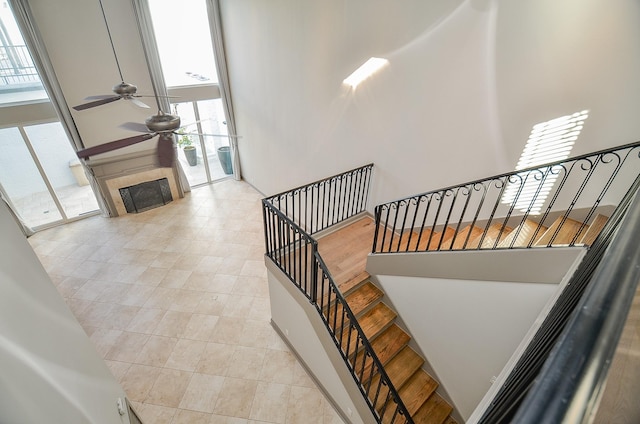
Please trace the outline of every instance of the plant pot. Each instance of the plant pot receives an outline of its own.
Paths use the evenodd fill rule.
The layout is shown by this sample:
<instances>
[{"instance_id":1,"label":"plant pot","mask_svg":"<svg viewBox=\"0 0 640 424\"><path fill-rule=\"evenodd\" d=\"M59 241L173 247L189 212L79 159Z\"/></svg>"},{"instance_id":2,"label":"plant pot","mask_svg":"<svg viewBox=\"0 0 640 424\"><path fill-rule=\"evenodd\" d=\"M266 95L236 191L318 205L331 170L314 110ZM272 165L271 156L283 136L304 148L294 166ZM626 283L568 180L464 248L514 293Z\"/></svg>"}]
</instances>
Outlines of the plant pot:
<instances>
[{"instance_id":1,"label":"plant pot","mask_svg":"<svg viewBox=\"0 0 640 424\"><path fill-rule=\"evenodd\" d=\"M221 165L224 172L228 175L233 173L233 169L231 160L231 156L230 147L224 146L217 149L217 155Z\"/></svg>"},{"instance_id":2,"label":"plant pot","mask_svg":"<svg viewBox=\"0 0 640 424\"><path fill-rule=\"evenodd\" d=\"M188 163L191 166L196 166L197 164L197 152L195 146L188 146L183 148L184 153Z\"/></svg>"}]
</instances>

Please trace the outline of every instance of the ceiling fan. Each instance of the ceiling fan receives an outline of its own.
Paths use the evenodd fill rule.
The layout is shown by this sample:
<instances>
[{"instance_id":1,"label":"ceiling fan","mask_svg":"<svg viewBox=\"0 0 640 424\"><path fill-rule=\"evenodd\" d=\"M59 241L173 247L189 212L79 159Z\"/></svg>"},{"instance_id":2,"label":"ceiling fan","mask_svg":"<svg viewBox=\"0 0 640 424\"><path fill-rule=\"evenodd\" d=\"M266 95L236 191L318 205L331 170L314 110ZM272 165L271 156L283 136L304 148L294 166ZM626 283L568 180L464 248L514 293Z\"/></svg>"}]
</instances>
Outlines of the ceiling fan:
<instances>
[{"instance_id":1,"label":"ceiling fan","mask_svg":"<svg viewBox=\"0 0 640 424\"><path fill-rule=\"evenodd\" d=\"M78 157L84 159L96 155L136 144L153 138L159 136L157 151L159 165L163 167L170 167L174 165L175 155L173 135L178 133L177 131L180 127L180 117L176 115L166 114L161 111L147 118L144 125L137 123L130 123L124 124L120 127L144 132L138 135L79 150L76 152Z\"/></svg>"}]
</instances>

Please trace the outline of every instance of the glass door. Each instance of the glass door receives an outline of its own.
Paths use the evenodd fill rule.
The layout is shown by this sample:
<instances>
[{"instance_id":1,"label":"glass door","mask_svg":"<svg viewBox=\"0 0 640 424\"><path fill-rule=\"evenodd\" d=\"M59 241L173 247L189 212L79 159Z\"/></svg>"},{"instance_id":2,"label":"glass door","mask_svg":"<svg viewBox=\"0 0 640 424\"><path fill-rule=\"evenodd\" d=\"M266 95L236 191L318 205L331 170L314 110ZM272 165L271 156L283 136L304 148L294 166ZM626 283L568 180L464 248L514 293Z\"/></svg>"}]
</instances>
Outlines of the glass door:
<instances>
[{"instance_id":1,"label":"glass door","mask_svg":"<svg viewBox=\"0 0 640 424\"><path fill-rule=\"evenodd\" d=\"M0 8L0 152L0 190L26 225L34 229L50 226L57 223L96 213L99 208L96 198L85 176L63 128L51 107L41 107L49 100L30 55L9 8Z\"/></svg>"}]
</instances>

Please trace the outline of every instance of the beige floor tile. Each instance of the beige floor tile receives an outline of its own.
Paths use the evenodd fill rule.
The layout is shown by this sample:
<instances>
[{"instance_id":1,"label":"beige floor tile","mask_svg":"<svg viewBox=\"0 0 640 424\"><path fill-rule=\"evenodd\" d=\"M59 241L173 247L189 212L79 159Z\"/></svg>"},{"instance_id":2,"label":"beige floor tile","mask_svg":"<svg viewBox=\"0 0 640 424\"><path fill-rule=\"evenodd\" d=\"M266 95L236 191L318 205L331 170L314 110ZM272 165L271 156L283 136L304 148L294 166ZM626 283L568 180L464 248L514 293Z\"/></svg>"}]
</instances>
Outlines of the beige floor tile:
<instances>
[{"instance_id":1,"label":"beige floor tile","mask_svg":"<svg viewBox=\"0 0 640 424\"><path fill-rule=\"evenodd\" d=\"M140 417L144 423L163 424L171 424L175 415L177 410L173 408L150 404L142 404L142 405L139 411Z\"/></svg>"},{"instance_id":2,"label":"beige floor tile","mask_svg":"<svg viewBox=\"0 0 640 424\"><path fill-rule=\"evenodd\" d=\"M148 300L144 303L144 307L149 308L154 308L168 310L172 304L177 293L177 289L161 287L155 287L152 293L148 298Z\"/></svg>"},{"instance_id":3,"label":"beige floor tile","mask_svg":"<svg viewBox=\"0 0 640 424\"><path fill-rule=\"evenodd\" d=\"M228 301L223 311L223 316L228 317L232 317L245 318L249 314L254 299L255 298L251 296L235 295L231 294L233 295L229 295Z\"/></svg>"},{"instance_id":4,"label":"beige floor tile","mask_svg":"<svg viewBox=\"0 0 640 424\"><path fill-rule=\"evenodd\" d=\"M77 316L78 319L83 326L86 325L98 327L102 327L103 322L107 317L113 308L114 306L113 304L97 302L92 302L83 312L80 316Z\"/></svg>"},{"instance_id":5,"label":"beige floor tile","mask_svg":"<svg viewBox=\"0 0 640 424\"><path fill-rule=\"evenodd\" d=\"M170 288L179 289L183 288L187 280L192 273L191 268L187 267L184 269L172 269L168 270L165 276L158 286Z\"/></svg>"},{"instance_id":6,"label":"beige floor tile","mask_svg":"<svg viewBox=\"0 0 640 424\"><path fill-rule=\"evenodd\" d=\"M178 409L172 420L171 424L210 424L211 414L207 413L191 411L190 410Z\"/></svg>"},{"instance_id":7,"label":"beige floor tile","mask_svg":"<svg viewBox=\"0 0 640 424\"><path fill-rule=\"evenodd\" d=\"M215 343L210 342L206 345L199 362L196 368L196 372L213 375L225 376L235 349L234 345Z\"/></svg>"},{"instance_id":8,"label":"beige floor tile","mask_svg":"<svg viewBox=\"0 0 640 424\"><path fill-rule=\"evenodd\" d=\"M131 287L130 285L122 283L106 282L102 284L104 284L104 289L100 295L96 300L100 302L109 303L115 303L117 304L126 299L127 293Z\"/></svg>"},{"instance_id":9,"label":"beige floor tile","mask_svg":"<svg viewBox=\"0 0 640 424\"><path fill-rule=\"evenodd\" d=\"M116 330L104 329L98 328L92 332L91 336L89 337L99 354L104 358L110 350L114 348L115 345L122 333L122 331Z\"/></svg>"},{"instance_id":10,"label":"beige floor tile","mask_svg":"<svg viewBox=\"0 0 640 424\"><path fill-rule=\"evenodd\" d=\"M256 297L268 298L269 295L268 290L268 283L266 277L258 276L250 276L243 275L239 276L231 294L240 295L246 295ZM264 263L262 263L262 267L264 268Z\"/></svg>"},{"instance_id":11,"label":"beige floor tile","mask_svg":"<svg viewBox=\"0 0 640 424\"><path fill-rule=\"evenodd\" d=\"M153 334L171 337L175 337L182 338L189 322L191 318L192 314L187 312L173 311L167 311L158 325L154 330Z\"/></svg>"},{"instance_id":12,"label":"beige floor tile","mask_svg":"<svg viewBox=\"0 0 640 424\"><path fill-rule=\"evenodd\" d=\"M171 355L178 341L177 338L158 336L150 336L144 346L139 346L138 354L135 359L134 362L141 364L157 367L163 367Z\"/></svg>"},{"instance_id":13,"label":"beige floor tile","mask_svg":"<svg viewBox=\"0 0 640 424\"><path fill-rule=\"evenodd\" d=\"M172 303L169 307L170 310L177 311L188 312L193 313L200 302L201 298L201 293L191 290L176 289L176 293Z\"/></svg>"},{"instance_id":14,"label":"beige floor tile","mask_svg":"<svg viewBox=\"0 0 640 424\"><path fill-rule=\"evenodd\" d=\"M312 423L322 424L324 420L324 413L323 396L319 390L303 387L295 387L290 394L286 422L293 424L314 424Z\"/></svg>"},{"instance_id":15,"label":"beige floor tile","mask_svg":"<svg viewBox=\"0 0 640 424\"><path fill-rule=\"evenodd\" d=\"M127 327L127 331L131 332L135 332L148 334L152 334L154 330L166 312L164 309L140 308L139 310Z\"/></svg>"},{"instance_id":16,"label":"beige floor tile","mask_svg":"<svg viewBox=\"0 0 640 424\"><path fill-rule=\"evenodd\" d=\"M238 344L241 337L241 333L244 326L244 319L229 317L220 317L211 335L210 341L214 342L234 345Z\"/></svg>"},{"instance_id":17,"label":"beige floor tile","mask_svg":"<svg viewBox=\"0 0 640 424\"><path fill-rule=\"evenodd\" d=\"M239 342L240 345L249 347L266 348L270 348L273 344L274 337L279 337L271 325L265 321L245 320L245 322Z\"/></svg>"},{"instance_id":18,"label":"beige floor tile","mask_svg":"<svg viewBox=\"0 0 640 424\"><path fill-rule=\"evenodd\" d=\"M59 284L57 284L57 288L59 293L64 297L72 297L88 280L83 278L71 277L63 277Z\"/></svg>"},{"instance_id":19,"label":"beige floor tile","mask_svg":"<svg viewBox=\"0 0 640 424\"><path fill-rule=\"evenodd\" d=\"M131 363L135 362L141 350L148 340L150 336L144 334L127 332L122 332L114 345L105 356L105 359Z\"/></svg>"},{"instance_id":20,"label":"beige floor tile","mask_svg":"<svg viewBox=\"0 0 640 424\"><path fill-rule=\"evenodd\" d=\"M154 383L145 401L147 403L174 408L177 408L189 384L192 373L183 371L164 368L160 370L158 377Z\"/></svg>"},{"instance_id":21,"label":"beige floor tile","mask_svg":"<svg viewBox=\"0 0 640 424\"><path fill-rule=\"evenodd\" d=\"M291 390L291 386L283 384L259 382L257 386L249 417L251 419L273 423L285 423L288 409L288 402Z\"/></svg>"},{"instance_id":22,"label":"beige floor tile","mask_svg":"<svg viewBox=\"0 0 640 424\"><path fill-rule=\"evenodd\" d=\"M259 378L262 381L272 383L291 384L293 381L294 371L295 365L297 361L294 355L290 352L269 349L266 351L262 369Z\"/></svg>"},{"instance_id":23,"label":"beige floor tile","mask_svg":"<svg viewBox=\"0 0 640 424\"><path fill-rule=\"evenodd\" d=\"M237 280L237 276L218 273L211 278L209 283L206 289L207 292L211 292L224 294L228 294L232 293L236 284Z\"/></svg>"},{"instance_id":24,"label":"beige floor tile","mask_svg":"<svg viewBox=\"0 0 640 424\"><path fill-rule=\"evenodd\" d=\"M257 380L260 375L264 361L266 349L240 346L237 346L230 360L226 375L230 377Z\"/></svg>"},{"instance_id":25,"label":"beige floor tile","mask_svg":"<svg viewBox=\"0 0 640 424\"><path fill-rule=\"evenodd\" d=\"M187 371L195 371L207 343L203 341L183 339L180 339L175 345L171 354L164 365L167 368L177 369Z\"/></svg>"},{"instance_id":26,"label":"beige floor tile","mask_svg":"<svg viewBox=\"0 0 640 424\"><path fill-rule=\"evenodd\" d=\"M141 307L115 304L108 313L103 321L102 327L107 328L125 330L139 311Z\"/></svg>"},{"instance_id":27,"label":"beige floor tile","mask_svg":"<svg viewBox=\"0 0 640 424\"><path fill-rule=\"evenodd\" d=\"M201 314L206 314L210 315L221 316L228 300L228 295L224 294L214 293L202 293L200 302L196 308L195 312Z\"/></svg>"},{"instance_id":28,"label":"beige floor tile","mask_svg":"<svg viewBox=\"0 0 640 424\"><path fill-rule=\"evenodd\" d=\"M223 386L225 379L224 377L195 373L192 377L181 401L179 407L185 409L209 413L213 412L215 406Z\"/></svg>"},{"instance_id":29,"label":"beige floor tile","mask_svg":"<svg viewBox=\"0 0 640 424\"><path fill-rule=\"evenodd\" d=\"M120 382L124 379L125 376L132 364L124 362L113 361L109 360L105 360L105 362L109 368L113 376Z\"/></svg>"},{"instance_id":30,"label":"beige floor tile","mask_svg":"<svg viewBox=\"0 0 640 424\"><path fill-rule=\"evenodd\" d=\"M135 282L137 284L152 286L157 287L167 274L169 270L165 268L161 268L150 266L144 272L139 275Z\"/></svg>"},{"instance_id":31,"label":"beige floor tile","mask_svg":"<svg viewBox=\"0 0 640 424\"><path fill-rule=\"evenodd\" d=\"M155 287L133 284L128 284L129 288L124 299L120 301L121 304L133 306L144 306L149 300L155 291Z\"/></svg>"},{"instance_id":32,"label":"beige floor tile","mask_svg":"<svg viewBox=\"0 0 640 424\"><path fill-rule=\"evenodd\" d=\"M194 340L209 341L219 318L218 316L194 313L191 318L185 330L184 335L185 338Z\"/></svg>"},{"instance_id":33,"label":"beige floor tile","mask_svg":"<svg viewBox=\"0 0 640 424\"><path fill-rule=\"evenodd\" d=\"M215 414L231 416L242 418L248 418L250 413L258 382L254 380L246 380L226 377L213 411Z\"/></svg>"},{"instance_id":34,"label":"beige floor tile","mask_svg":"<svg viewBox=\"0 0 640 424\"><path fill-rule=\"evenodd\" d=\"M160 368L153 367L142 365L132 364L127 372L121 381L122 386L126 393L128 398L133 401L142 402L146 399L161 370Z\"/></svg>"},{"instance_id":35,"label":"beige floor tile","mask_svg":"<svg viewBox=\"0 0 640 424\"><path fill-rule=\"evenodd\" d=\"M104 283L99 281L89 279L77 290L75 292L72 297L74 298L88 300L96 300L102 293L106 288Z\"/></svg>"}]
</instances>

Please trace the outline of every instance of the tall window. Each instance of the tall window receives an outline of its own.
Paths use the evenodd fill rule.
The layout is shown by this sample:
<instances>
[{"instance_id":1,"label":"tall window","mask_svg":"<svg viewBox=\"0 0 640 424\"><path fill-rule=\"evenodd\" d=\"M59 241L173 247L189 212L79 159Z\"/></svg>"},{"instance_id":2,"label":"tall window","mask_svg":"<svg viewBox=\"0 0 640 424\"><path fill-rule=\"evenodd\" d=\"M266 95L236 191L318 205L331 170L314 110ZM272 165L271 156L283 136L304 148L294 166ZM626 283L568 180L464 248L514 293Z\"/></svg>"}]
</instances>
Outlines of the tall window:
<instances>
[{"instance_id":1,"label":"tall window","mask_svg":"<svg viewBox=\"0 0 640 424\"><path fill-rule=\"evenodd\" d=\"M182 149L178 157L192 186L208 183L232 175L232 168L226 119L220 96L214 51L212 44L210 26L205 0L185 0L178 2L168 2L164 0L148 0L164 77L169 95L177 97L171 99L173 112L180 115L183 126L183 132L194 134L179 137L179 144Z\"/></svg>"},{"instance_id":2,"label":"tall window","mask_svg":"<svg viewBox=\"0 0 640 424\"><path fill-rule=\"evenodd\" d=\"M0 105L14 104L35 101L40 101L48 99L28 50L11 11L6 1L2 1L0 7Z\"/></svg>"}]
</instances>

